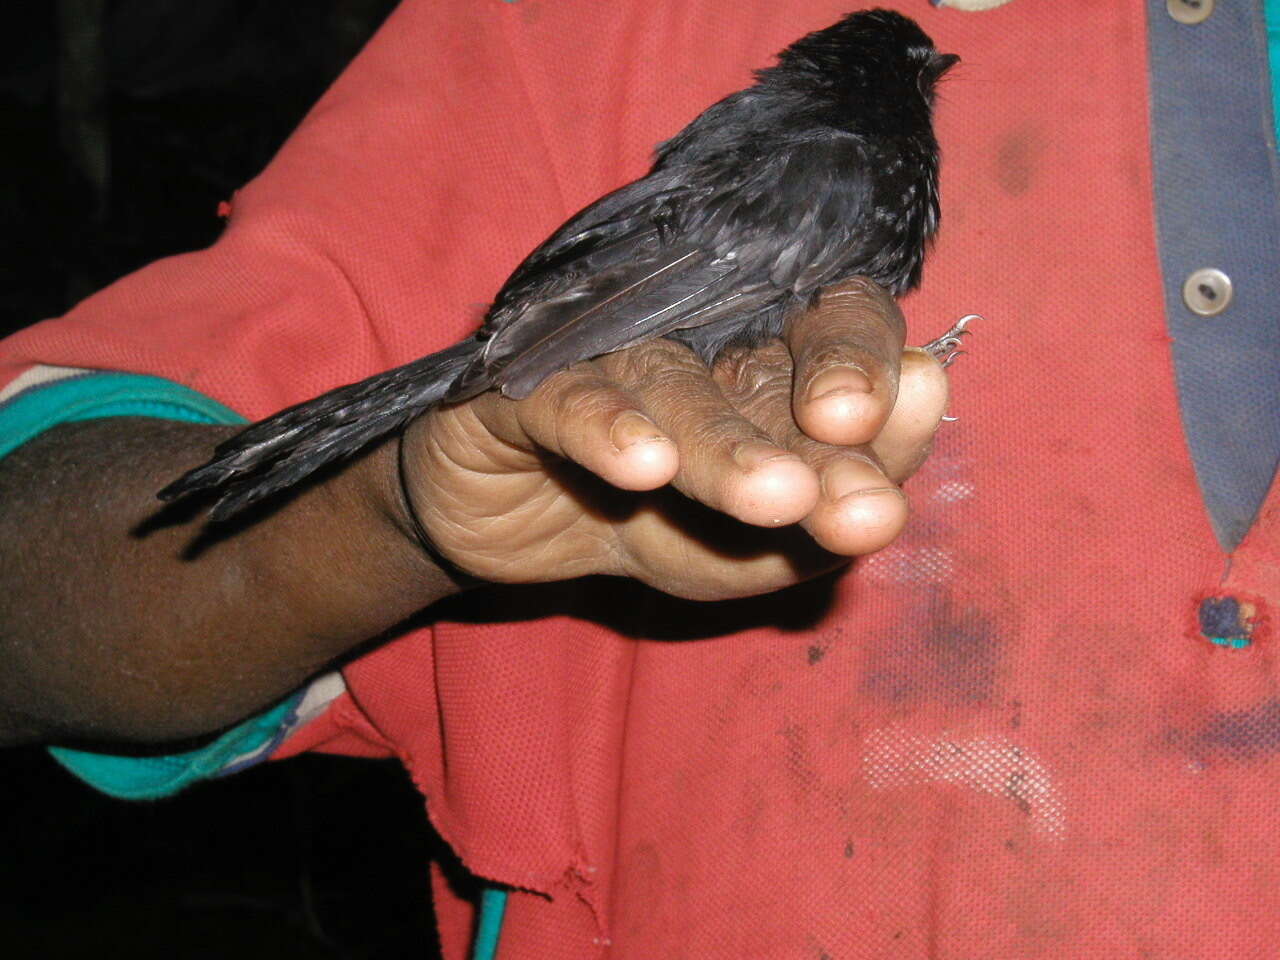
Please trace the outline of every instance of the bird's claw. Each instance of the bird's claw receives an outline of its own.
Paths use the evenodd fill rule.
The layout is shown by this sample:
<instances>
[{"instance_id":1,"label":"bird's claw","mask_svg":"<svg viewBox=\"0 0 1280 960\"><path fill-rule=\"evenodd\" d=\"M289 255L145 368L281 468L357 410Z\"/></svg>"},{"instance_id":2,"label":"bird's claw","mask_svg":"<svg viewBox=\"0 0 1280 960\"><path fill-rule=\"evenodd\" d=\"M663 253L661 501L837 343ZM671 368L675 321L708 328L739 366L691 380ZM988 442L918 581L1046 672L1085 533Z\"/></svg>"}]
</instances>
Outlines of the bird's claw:
<instances>
[{"instance_id":1,"label":"bird's claw","mask_svg":"<svg viewBox=\"0 0 1280 960\"><path fill-rule=\"evenodd\" d=\"M970 314L959 319L951 328L938 338L924 345L922 349L929 353L944 367L950 366L963 351L958 349L962 344L962 338L970 332L967 328L969 321L983 319L980 315Z\"/></svg>"},{"instance_id":2,"label":"bird's claw","mask_svg":"<svg viewBox=\"0 0 1280 960\"><path fill-rule=\"evenodd\" d=\"M922 347L927 352L937 360L943 368L950 366L963 351L958 349L962 344L962 338L970 332L967 328L969 321L983 319L980 315L970 314L961 318L944 334ZM958 418L945 415L940 419L944 422L955 422Z\"/></svg>"}]
</instances>

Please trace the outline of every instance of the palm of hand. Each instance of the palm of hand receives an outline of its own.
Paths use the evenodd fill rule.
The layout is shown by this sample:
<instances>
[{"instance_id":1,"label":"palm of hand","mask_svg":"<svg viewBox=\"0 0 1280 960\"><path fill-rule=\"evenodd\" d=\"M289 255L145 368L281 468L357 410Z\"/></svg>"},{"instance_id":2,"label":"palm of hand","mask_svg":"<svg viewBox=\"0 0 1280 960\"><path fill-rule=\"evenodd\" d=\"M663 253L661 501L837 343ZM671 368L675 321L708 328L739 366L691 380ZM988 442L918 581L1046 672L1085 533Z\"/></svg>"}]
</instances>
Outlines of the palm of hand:
<instances>
[{"instance_id":1,"label":"palm of hand","mask_svg":"<svg viewBox=\"0 0 1280 960\"><path fill-rule=\"evenodd\" d=\"M786 341L724 354L710 372L686 348L667 340L651 342L577 366L548 379L531 397L517 403L492 393L429 414L412 425L405 435L406 492L421 525L438 551L458 568L481 579L509 583L545 582L596 573L630 576L677 596L711 600L767 593L819 574L890 543L906 523L906 503L897 485L922 462L946 405L946 379L935 359L918 350L902 350L903 322L894 302L876 286L859 279L832 289L817 308L793 320Z\"/></svg>"}]
</instances>

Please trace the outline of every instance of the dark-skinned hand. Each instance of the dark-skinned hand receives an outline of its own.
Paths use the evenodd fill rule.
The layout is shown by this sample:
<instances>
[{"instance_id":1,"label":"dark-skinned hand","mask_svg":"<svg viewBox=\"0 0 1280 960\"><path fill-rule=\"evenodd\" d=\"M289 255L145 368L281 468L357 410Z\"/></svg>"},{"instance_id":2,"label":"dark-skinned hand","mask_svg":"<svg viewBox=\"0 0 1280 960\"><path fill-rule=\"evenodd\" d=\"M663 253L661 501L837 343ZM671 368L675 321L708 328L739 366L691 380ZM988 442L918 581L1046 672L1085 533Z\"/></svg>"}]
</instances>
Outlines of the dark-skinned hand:
<instances>
[{"instance_id":1,"label":"dark-skinned hand","mask_svg":"<svg viewBox=\"0 0 1280 960\"><path fill-rule=\"evenodd\" d=\"M904 319L892 297L868 281L855 279L828 290L816 307L792 319L785 339L750 350L727 351L711 371L681 344L661 339L581 364L554 376L523 402L490 392L463 404L434 411L409 427L402 452L408 500L435 549L457 568L479 579L512 583L542 582L595 573L630 576L676 596L714 601L772 591L816 575L892 543L907 522L908 504L899 486L924 461L946 406L947 378L938 362L921 349L904 348Z\"/></svg>"}]
</instances>

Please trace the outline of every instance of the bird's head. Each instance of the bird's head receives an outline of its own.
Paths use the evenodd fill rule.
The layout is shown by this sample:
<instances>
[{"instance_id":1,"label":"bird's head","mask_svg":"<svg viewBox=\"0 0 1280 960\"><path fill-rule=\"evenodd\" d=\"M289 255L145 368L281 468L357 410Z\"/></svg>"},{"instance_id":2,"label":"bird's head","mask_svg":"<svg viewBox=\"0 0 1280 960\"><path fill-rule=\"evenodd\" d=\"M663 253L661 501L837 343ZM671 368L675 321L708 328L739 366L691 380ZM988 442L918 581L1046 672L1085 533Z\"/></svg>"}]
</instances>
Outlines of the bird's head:
<instances>
[{"instance_id":1,"label":"bird's head","mask_svg":"<svg viewBox=\"0 0 1280 960\"><path fill-rule=\"evenodd\" d=\"M759 79L813 97L823 104L824 120L856 133L885 134L909 134L929 131L936 82L960 59L956 55L938 53L931 40L913 20L893 11L878 9L849 14L830 27L807 35L780 52L778 65L761 72Z\"/></svg>"}]
</instances>

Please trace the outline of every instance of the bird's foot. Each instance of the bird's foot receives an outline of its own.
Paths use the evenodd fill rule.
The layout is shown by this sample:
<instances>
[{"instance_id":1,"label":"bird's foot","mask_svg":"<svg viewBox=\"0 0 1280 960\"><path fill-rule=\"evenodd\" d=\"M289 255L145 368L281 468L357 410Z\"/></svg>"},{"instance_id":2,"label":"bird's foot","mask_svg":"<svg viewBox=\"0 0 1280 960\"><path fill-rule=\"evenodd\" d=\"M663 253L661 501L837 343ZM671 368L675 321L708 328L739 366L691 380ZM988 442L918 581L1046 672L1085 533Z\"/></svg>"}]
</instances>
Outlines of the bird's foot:
<instances>
[{"instance_id":1,"label":"bird's foot","mask_svg":"<svg viewBox=\"0 0 1280 960\"><path fill-rule=\"evenodd\" d=\"M958 348L962 345L962 338L970 332L967 328L968 323L973 320L982 320L982 316L971 314L963 317L954 324L952 328L934 340L924 345L922 349L928 352L944 367L950 366L963 351Z\"/></svg>"},{"instance_id":2,"label":"bird's foot","mask_svg":"<svg viewBox=\"0 0 1280 960\"><path fill-rule=\"evenodd\" d=\"M944 368L950 366L963 351L958 348L962 345L962 338L970 332L967 328L969 322L976 319L981 320L982 316L971 314L961 318L945 333L921 348L931 354ZM955 422L957 418L950 416L943 416L942 421L947 422Z\"/></svg>"}]
</instances>

